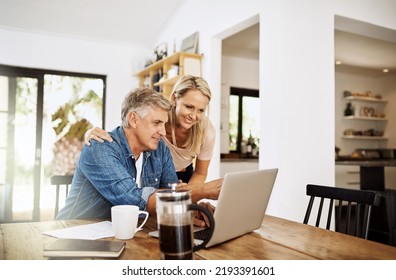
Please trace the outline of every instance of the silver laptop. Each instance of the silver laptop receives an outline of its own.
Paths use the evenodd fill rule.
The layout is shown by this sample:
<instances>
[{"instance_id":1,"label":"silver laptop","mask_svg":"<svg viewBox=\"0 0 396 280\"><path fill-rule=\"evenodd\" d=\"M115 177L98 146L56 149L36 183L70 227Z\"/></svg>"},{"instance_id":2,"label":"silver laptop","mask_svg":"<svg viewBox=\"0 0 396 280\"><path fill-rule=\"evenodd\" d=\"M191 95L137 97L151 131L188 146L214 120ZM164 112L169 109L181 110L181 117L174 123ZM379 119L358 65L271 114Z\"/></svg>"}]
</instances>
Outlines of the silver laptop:
<instances>
[{"instance_id":1,"label":"silver laptop","mask_svg":"<svg viewBox=\"0 0 396 280\"><path fill-rule=\"evenodd\" d=\"M214 214L215 228L212 236L210 240L206 245L207 248L245 234L261 227L278 171L277 167L276 169L257 170L234 172L227 173L224 178L222 189L219 196ZM158 237L158 231L150 232L150 236ZM195 239L196 244L203 242Z\"/></svg>"}]
</instances>

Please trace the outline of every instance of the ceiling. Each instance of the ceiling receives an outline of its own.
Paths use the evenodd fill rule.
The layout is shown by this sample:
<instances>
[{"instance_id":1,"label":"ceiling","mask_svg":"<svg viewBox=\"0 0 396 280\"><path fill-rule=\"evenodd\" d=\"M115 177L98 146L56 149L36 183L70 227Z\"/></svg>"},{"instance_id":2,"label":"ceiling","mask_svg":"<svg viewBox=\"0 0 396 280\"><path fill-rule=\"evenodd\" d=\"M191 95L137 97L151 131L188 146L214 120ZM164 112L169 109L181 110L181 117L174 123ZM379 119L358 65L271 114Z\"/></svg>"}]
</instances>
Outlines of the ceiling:
<instances>
[{"instance_id":1,"label":"ceiling","mask_svg":"<svg viewBox=\"0 0 396 280\"><path fill-rule=\"evenodd\" d=\"M354 21L352 26L351 21L342 19L337 21L335 33L334 32L335 40L335 60L339 61L345 66L368 69L375 71L381 71L385 68L389 69L391 73L396 73L396 31L374 26L364 23ZM253 59L258 59L259 55L259 23L223 40L223 54L230 56L238 56Z\"/></svg>"},{"instance_id":2,"label":"ceiling","mask_svg":"<svg viewBox=\"0 0 396 280\"><path fill-rule=\"evenodd\" d=\"M338 16L335 16L335 60L339 60L345 65L356 66L369 69L380 70L386 68L390 70L390 73L396 73L396 30L389 29L364 22Z\"/></svg>"},{"instance_id":3,"label":"ceiling","mask_svg":"<svg viewBox=\"0 0 396 280\"><path fill-rule=\"evenodd\" d=\"M0 27L45 34L101 41L113 43L151 47L157 37L175 12L184 4L184 0L109 0L0 0Z\"/></svg>"},{"instance_id":4,"label":"ceiling","mask_svg":"<svg viewBox=\"0 0 396 280\"><path fill-rule=\"evenodd\" d=\"M223 55L230 56L235 56L242 57L250 59L259 59L259 24L257 23L250 27L223 40L222 45L222 51Z\"/></svg>"},{"instance_id":5,"label":"ceiling","mask_svg":"<svg viewBox=\"0 0 396 280\"><path fill-rule=\"evenodd\" d=\"M112 43L153 47L156 38L177 10L184 5L185 0L152 0L148 1L134 0L44 0L0 0L0 28L25 31L45 34L108 42ZM335 59L341 61L347 65L378 69L387 68L396 73L396 31L337 16L335 22ZM239 56L251 59L259 59L259 23L223 40L223 55Z\"/></svg>"}]
</instances>

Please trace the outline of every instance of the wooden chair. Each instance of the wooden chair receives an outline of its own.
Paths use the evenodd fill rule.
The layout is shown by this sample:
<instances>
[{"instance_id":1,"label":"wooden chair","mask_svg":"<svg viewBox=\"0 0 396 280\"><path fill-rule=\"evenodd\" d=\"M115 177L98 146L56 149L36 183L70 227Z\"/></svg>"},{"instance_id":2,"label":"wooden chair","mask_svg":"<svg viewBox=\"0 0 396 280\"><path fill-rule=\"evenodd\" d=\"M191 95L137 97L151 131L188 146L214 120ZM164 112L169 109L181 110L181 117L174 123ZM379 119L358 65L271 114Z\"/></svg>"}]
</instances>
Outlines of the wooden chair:
<instances>
[{"instance_id":1,"label":"wooden chair","mask_svg":"<svg viewBox=\"0 0 396 280\"><path fill-rule=\"evenodd\" d=\"M373 205L378 206L380 202L380 194L373 191L359 190L325 186L308 184L306 187L306 193L310 198L303 223L308 225L308 223L315 198L320 198L320 201L315 226L319 228L324 203L325 199L329 201L329 205L326 224L326 229L329 231L333 212L333 207L336 206L335 231L336 231L367 239L368 235L371 212L371 208ZM334 201L338 201L338 205L334 205ZM346 207L346 212L342 210ZM354 216L352 214L354 209Z\"/></svg>"},{"instance_id":2,"label":"wooden chair","mask_svg":"<svg viewBox=\"0 0 396 280\"><path fill-rule=\"evenodd\" d=\"M73 175L55 175L51 177L51 184L56 186L56 200L55 207L54 217L55 219L57 215L59 210L60 188L64 184L66 188L65 191L65 197L68 195L69 187L70 184L72 183Z\"/></svg>"}]
</instances>

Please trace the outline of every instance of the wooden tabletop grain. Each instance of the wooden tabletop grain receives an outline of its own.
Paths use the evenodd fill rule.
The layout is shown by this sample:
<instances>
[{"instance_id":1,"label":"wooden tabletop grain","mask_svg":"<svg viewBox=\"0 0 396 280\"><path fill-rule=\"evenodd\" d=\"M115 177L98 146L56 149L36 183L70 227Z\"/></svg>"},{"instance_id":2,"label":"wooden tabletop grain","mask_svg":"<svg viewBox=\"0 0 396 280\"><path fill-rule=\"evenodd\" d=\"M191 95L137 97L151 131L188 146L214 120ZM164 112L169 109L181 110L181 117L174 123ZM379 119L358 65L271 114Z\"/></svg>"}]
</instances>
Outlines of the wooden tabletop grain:
<instances>
[{"instance_id":1,"label":"wooden tabletop grain","mask_svg":"<svg viewBox=\"0 0 396 280\"><path fill-rule=\"evenodd\" d=\"M379 259L396 259L396 247L390 246L311 226L300 223L266 215L261 228L250 233L207 249L201 249L193 255L196 260L230 260L234 259L243 260L304 260L327 259L325 260L362 259L374 260ZM53 242L56 238L42 234L42 232L67 227L96 222L83 220L66 220L64 221L54 221L0 224L0 259L15 260L37 260L46 259L43 255L43 247L47 244ZM148 232L156 229L155 217L150 217L143 230L136 233L134 238L127 241L126 248L119 258L125 260L159 260L159 244L158 239L149 236ZM105 238L110 241L115 238Z\"/></svg>"}]
</instances>

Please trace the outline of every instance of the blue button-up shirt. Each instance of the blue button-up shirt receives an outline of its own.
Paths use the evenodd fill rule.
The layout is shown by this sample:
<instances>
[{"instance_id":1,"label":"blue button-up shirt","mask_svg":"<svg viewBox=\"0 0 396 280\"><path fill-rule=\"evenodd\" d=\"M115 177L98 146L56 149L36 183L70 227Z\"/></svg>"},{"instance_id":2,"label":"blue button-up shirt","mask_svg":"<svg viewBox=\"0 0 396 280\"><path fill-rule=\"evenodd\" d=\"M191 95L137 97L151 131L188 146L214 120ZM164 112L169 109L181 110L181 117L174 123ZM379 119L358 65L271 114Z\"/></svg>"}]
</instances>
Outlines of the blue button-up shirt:
<instances>
[{"instance_id":1,"label":"blue button-up shirt","mask_svg":"<svg viewBox=\"0 0 396 280\"><path fill-rule=\"evenodd\" d=\"M168 187L168 183L173 183L178 181L171 155L167 146L161 139L156 150L142 152L143 162L141 178L141 186L137 186L137 172L135 164L135 158L129 146L124 132L122 127L118 127L110 133L114 141L101 143L95 141L91 141L91 146L84 146L77 164L70 191L66 200L65 205L58 214L57 219L111 218L111 206L124 204L137 205L141 210L145 210L148 198L156 189Z\"/></svg>"}]
</instances>

